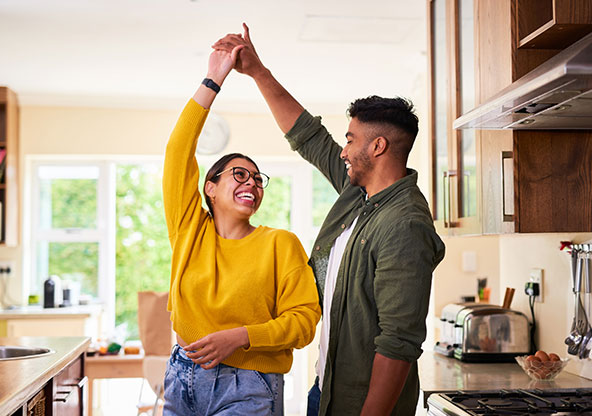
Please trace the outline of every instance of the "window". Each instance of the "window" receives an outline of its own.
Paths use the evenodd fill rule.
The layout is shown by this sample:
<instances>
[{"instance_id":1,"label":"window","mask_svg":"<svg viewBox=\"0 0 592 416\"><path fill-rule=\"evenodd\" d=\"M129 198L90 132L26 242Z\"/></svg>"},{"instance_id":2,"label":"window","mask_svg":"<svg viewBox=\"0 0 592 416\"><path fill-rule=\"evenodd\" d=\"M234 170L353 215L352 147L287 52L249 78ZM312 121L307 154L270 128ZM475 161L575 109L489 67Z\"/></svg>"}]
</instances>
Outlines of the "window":
<instances>
[{"instance_id":1,"label":"window","mask_svg":"<svg viewBox=\"0 0 592 416\"><path fill-rule=\"evenodd\" d=\"M29 253L32 258L28 293L43 295L43 283L48 276L56 275L75 293L87 294L108 304L109 280L110 224L112 220L109 192L110 166L103 162L79 163L34 163L32 185L31 235Z\"/></svg>"}]
</instances>

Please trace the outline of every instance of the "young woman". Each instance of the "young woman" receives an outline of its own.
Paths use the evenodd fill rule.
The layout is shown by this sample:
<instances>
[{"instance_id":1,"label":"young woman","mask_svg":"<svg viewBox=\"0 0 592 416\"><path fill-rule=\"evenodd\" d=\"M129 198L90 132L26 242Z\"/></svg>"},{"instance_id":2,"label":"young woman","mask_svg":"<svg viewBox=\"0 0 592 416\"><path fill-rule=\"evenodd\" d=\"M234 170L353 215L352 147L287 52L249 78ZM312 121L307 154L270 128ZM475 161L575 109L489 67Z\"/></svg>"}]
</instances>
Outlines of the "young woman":
<instances>
[{"instance_id":1,"label":"young woman","mask_svg":"<svg viewBox=\"0 0 592 416\"><path fill-rule=\"evenodd\" d=\"M226 155L213 165L206 177L204 195L209 211L202 208L202 199L198 187L199 170L194 156L198 138L212 103L224 80L234 65L240 46L231 52L215 51L210 56L207 76L183 111L167 145L163 178L163 189L166 219L172 250L172 272L168 307L178 343L173 349L165 377L165 398L164 415L283 415L283 374L289 371L292 363L292 349L303 347L312 341L320 313L317 293L312 271L307 264L307 257L297 237L288 231L252 226L249 220L261 204L268 178L249 157L238 154Z\"/></svg>"}]
</instances>

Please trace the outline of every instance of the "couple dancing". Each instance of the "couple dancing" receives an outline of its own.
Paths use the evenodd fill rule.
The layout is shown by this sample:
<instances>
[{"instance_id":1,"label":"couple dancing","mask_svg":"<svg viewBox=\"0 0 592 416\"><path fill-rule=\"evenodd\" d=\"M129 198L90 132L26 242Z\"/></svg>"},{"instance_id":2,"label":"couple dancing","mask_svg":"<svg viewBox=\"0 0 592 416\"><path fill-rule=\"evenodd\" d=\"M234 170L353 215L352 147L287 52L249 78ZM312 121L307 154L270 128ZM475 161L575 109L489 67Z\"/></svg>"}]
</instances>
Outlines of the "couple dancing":
<instances>
[{"instance_id":1,"label":"couple dancing","mask_svg":"<svg viewBox=\"0 0 592 416\"><path fill-rule=\"evenodd\" d=\"M183 111L167 144L163 180L166 221L172 249L172 272L168 307L177 337L166 371L164 415L283 415L283 375L291 369L293 348L302 348L312 341L323 308L317 377L308 395L308 414L359 415L414 415L419 391L417 362L426 333L425 325L433 270L444 256L444 246L434 229L428 204L417 186L417 172L405 166L418 130L418 120L411 103L401 98L368 97L354 101L348 109L350 122L343 149L332 138L317 117L313 117L281 86L259 59L249 35L249 28L244 24L244 34L229 34L215 43L209 59L207 75ZM208 210L202 209L202 195L198 187L199 169L194 155L199 135L214 100L232 69L253 78L292 149L320 170L340 195L322 225L309 260L297 237L288 231L250 225L249 219L259 208L269 179L247 155L234 153L221 157L207 173L203 193Z\"/></svg>"}]
</instances>

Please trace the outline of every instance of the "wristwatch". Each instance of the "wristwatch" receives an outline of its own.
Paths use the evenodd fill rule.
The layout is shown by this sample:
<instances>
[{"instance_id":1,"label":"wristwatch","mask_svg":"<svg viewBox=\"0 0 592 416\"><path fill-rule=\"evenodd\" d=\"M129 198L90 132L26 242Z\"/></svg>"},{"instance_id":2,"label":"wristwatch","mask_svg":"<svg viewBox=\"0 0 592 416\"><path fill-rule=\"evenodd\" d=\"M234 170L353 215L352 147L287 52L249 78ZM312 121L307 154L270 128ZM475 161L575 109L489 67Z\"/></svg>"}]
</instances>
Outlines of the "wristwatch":
<instances>
[{"instance_id":1,"label":"wristwatch","mask_svg":"<svg viewBox=\"0 0 592 416\"><path fill-rule=\"evenodd\" d=\"M211 79L209 78L204 78L204 81L203 79L202 84L209 88L213 90L214 92L219 93L220 89L220 86Z\"/></svg>"}]
</instances>

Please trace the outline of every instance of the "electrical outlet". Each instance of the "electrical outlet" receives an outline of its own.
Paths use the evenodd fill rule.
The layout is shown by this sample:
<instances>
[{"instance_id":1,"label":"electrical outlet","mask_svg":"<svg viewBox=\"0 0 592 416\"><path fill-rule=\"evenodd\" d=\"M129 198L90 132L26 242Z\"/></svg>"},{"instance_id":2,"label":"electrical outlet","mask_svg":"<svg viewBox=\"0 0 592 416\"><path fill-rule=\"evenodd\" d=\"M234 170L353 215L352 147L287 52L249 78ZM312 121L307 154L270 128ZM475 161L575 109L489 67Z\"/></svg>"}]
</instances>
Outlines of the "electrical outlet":
<instances>
[{"instance_id":1,"label":"electrical outlet","mask_svg":"<svg viewBox=\"0 0 592 416\"><path fill-rule=\"evenodd\" d=\"M15 271L15 262L11 261L0 260L0 277L10 277L14 275Z\"/></svg>"},{"instance_id":2,"label":"electrical outlet","mask_svg":"<svg viewBox=\"0 0 592 416\"><path fill-rule=\"evenodd\" d=\"M539 292L538 296L535 297L535 302L538 302L542 303L543 301L543 269L537 268L532 268L530 271L529 278L529 282L536 283L537 283L539 288Z\"/></svg>"}]
</instances>

